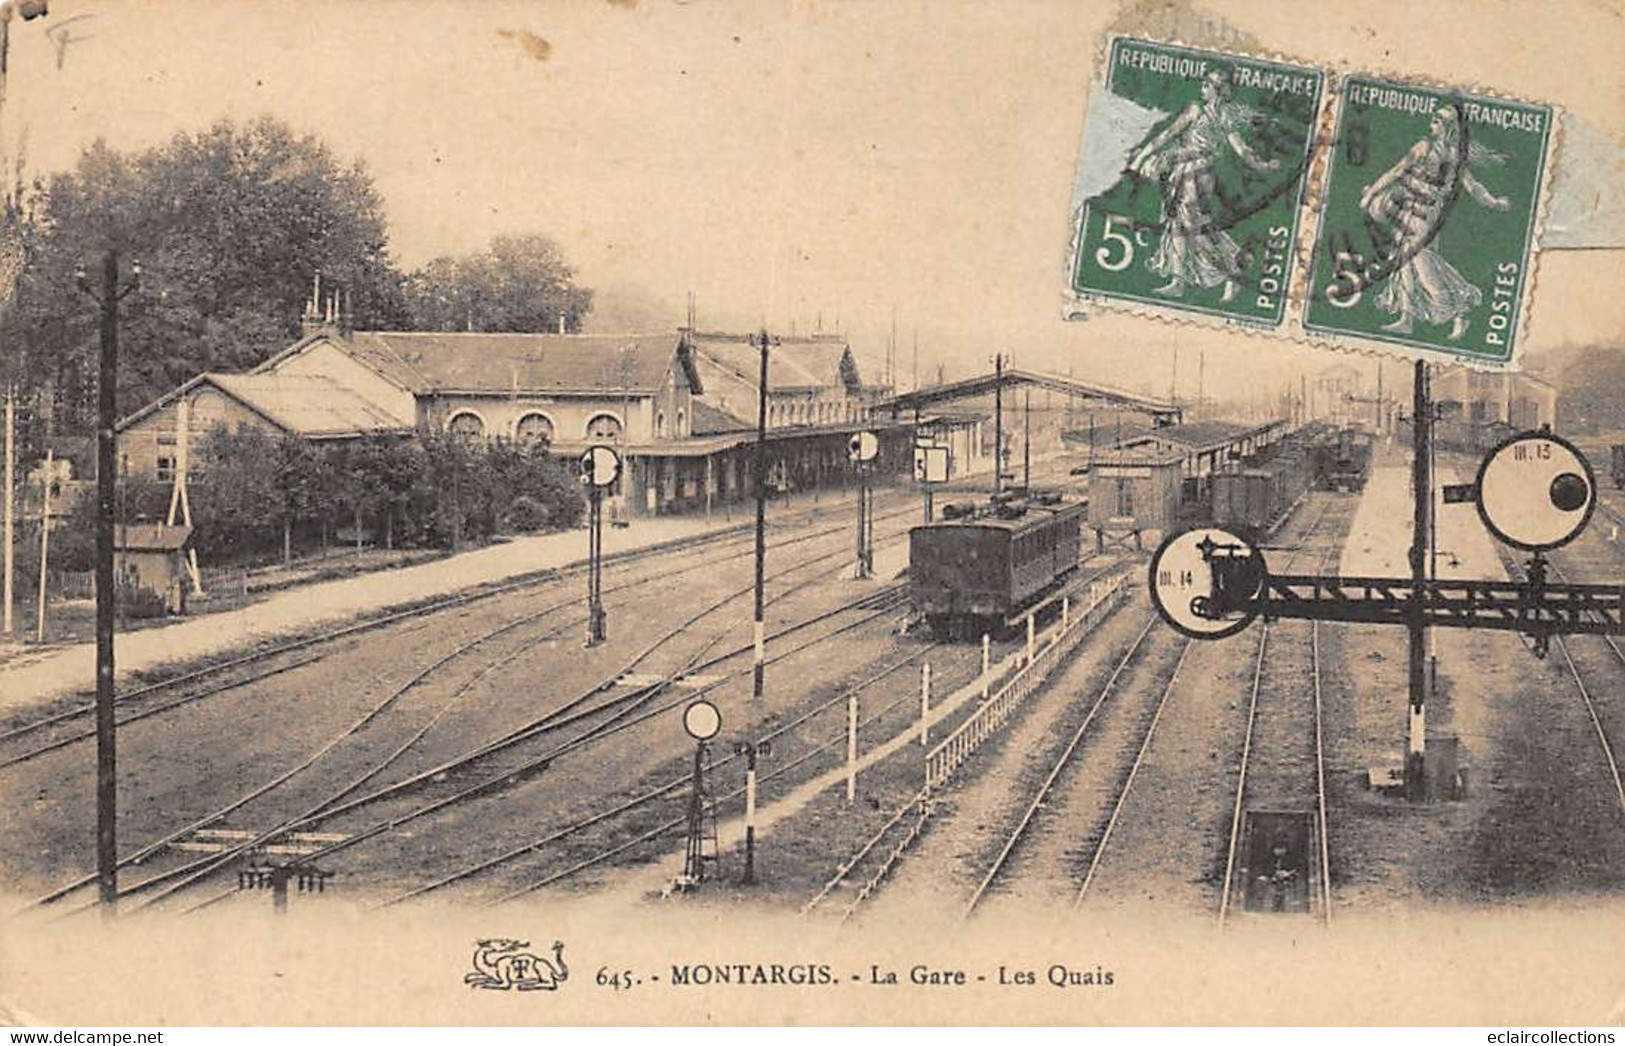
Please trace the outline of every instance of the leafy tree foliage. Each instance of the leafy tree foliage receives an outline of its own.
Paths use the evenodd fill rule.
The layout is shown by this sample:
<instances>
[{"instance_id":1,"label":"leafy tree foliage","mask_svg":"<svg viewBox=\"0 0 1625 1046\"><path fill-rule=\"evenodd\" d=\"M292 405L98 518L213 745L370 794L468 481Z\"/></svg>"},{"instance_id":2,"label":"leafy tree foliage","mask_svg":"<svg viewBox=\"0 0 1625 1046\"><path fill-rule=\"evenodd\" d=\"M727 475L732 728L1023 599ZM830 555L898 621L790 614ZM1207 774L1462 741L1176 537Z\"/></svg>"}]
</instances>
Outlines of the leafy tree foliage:
<instances>
[{"instance_id":1,"label":"leafy tree foliage","mask_svg":"<svg viewBox=\"0 0 1625 1046\"><path fill-rule=\"evenodd\" d=\"M381 201L365 168L342 165L322 142L267 118L243 126L224 121L199 134L181 133L167 143L136 155L122 154L99 142L83 153L75 171L57 174L36 187L22 237L25 261L3 334L16 347L24 387L57 389L59 428L84 430L93 410L97 308L75 288L74 270L84 265L97 288L104 252L118 249L126 266L138 258L144 267L141 291L123 300L119 402L124 409L146 402L202 370L244 370L286 346L297 334L299 317L318 268L326 285L346 291L357 326L399 327L406 318L399 277L390 260Z\"/></svg>"},{"instance_id":2,"label":"leafy tree foliage","mask_svg":"<svg viewBox=\"0 0 1625 1046\"><path fill-rule=\"evenodd\" d=\"M490 332L556 332L562 317L565 331L578 332L593 303L593 292L574 283L574 274L555 241L541 235L497 236L483 252L457 258L442 255L406 277L406 303L415 330L468 330Z\"/></svg>"},{"instance_id":3,"label":"leafy tree foliage","mask_svg":"<svg viewBox=\"0 0 1625 1046\"><path fill-rule=\"evenodd\" d=\"M562 464L547 455L545 446L522 449L511 444L471 445L439 434L405 437L384 436L323 446L245 426L234 430L217 427L201 440L188 488L195 530L193 542L204 562L215 566L291 558L296 534L308 545L316 532L324 543L335 528L345 527L389 545L450 548L486 541L499 531L569 528L582 519L582 494ZM167 517L171 484L131 477L121 483L120 519L130 522L163 522ZM96 515L91 491L73 509L61 570L89 569ZM521 498L531 502L515 520L512 506Z\"/></svg>"}]
</instances>

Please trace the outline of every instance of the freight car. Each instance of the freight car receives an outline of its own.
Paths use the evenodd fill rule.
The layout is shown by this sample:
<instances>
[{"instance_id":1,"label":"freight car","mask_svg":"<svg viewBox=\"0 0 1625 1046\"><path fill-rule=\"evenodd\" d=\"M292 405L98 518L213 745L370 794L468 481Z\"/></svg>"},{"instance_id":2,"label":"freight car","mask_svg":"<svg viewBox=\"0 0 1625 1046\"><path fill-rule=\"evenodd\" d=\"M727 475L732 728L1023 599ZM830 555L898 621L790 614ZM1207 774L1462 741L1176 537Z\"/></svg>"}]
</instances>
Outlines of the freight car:
<instances>
[{"instance_id":1,"label":"freight car","mask_svg":"<svg viewBox=\"0 0 1625 1046\"><path fill-rule=\"evenodd\" d=\"M1625 488L1625 444L1616 444L1610 445L1611 463L1611 475L1613 483L1616 489Z\"/></svg>"},{"instance_id":2,"label":"freight car","mask_svg":"<svg viewBox=\"0 0 1625 1046\"><path fill-rule=\"evenodd\" d=\"M1356 428L1351 427L1328 433L1315 441L1308 447L1313 486L1319 489L1352 492L1363 490L1369 469L1372 450L1372 440L1370 434Z\"/></svg>"},{"instance_id":3,"label":"freight car","mask_svg":"<svg viewBox=\"0 0 1625 1046\"><path fill-rule=\"evenodd\" d=\"M1212 518L1214 522L1250 540L1261 541L1277 527L1297 504L1309 487L1311 469L1308 452L1301 448L1283 448L1282 452L1260 466L1218 473L1213 478Z\"/></svg>"},{"instance_id":4,"label":"freight car","mask_svg":"<svg viewBox=\"0 0 1625 1046\"><path fill-rule=\"evenodd\" d=\"M1055 493L998 498L984 506L950 506L943 520L911 529L909 573L913 606L938 636L949 637L1001 631L1057 590L1079 565L1082 543L1081 531L1087 509L1087 499L1067 499Z\"/></svg>"}]
</instances>

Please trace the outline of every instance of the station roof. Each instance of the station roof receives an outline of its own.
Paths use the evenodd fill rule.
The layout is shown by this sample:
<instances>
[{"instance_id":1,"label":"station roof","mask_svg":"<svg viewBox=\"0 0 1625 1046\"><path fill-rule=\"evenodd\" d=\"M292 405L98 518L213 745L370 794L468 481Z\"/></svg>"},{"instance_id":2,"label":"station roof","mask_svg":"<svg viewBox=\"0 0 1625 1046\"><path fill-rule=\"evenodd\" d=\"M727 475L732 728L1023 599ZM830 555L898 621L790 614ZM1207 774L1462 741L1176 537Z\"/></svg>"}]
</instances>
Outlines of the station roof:
<instances>
[{"instance_id":1,"label":"station roof","mask_svg":"<svg viewBox=\"0 0 1625 1046\"><path fill-rule=\"evenodd\" d=\"M1152 435L1158 440L1178 444L1193 450L1208 450L1220 448L1241 439L1264 432L1269 426L1247 425L1224 421L1208 420L1171 426L1156 430Z\"/></svg>"},{"instance_id":2,"label":"station roof","mask_svg":"<svg viewBox=\"0 0 1625 1046\"><path fill-rule=\"evenodd\" d=\"M1098 450L1104 447L1112 447L1120 444L1125 446L1147 440L1162 432L1169 431L1168 428L1157 429L1137 422L1101 424L1094 429L1094 447ZM1072 429L1061 432L1062 442L1086 447L1090 445L1090 433L1088 429Z\"/></svg>"},{"instance_id":3,"label":"station roof","mask_svg":"<svg viewBox=\"0 0 1625 1046\"><path fill-rule=\"evenodd\" d=\"M861 388L860 376L845 336L831 334L781 338L772 344L769 357L768 381L769 391L786 392L841 388L853 393ZM716 368L732 379L756 386L760 376L760 349L751 343L751 335L695 331L687 336L698 361Z\"/></svg>"},{"instance_id":4,"label":"station roof","mask_svg":"<svg viewBox=\"0 0 1625 1046\"><path fill-rule=\"evenodd\" d=\"M674 364L682 369L692 391L702 392L702 383L680 334L675 331L646 334L599 335L573 334L428 332L357 332L336 342L358 360L415 393L452 392L626 392L651 393L662 388Z\"/></svg>"},{"instance_id":5,"label":"station roof","mask_svg":"<svg viewBox=\"0 0 1625 1046\"><path fill-rule=\"evenodd\" d=\"M1093 456L1092 466L1097 467L1122 466L1145 466L1183 464L1186 452L1178 449L1162 449L1155 446L1138 446L1119 448L1097 448Z\"/></svg>"},{"instance_id":6,"label":"station roof","mask_svg":"<svg viewBox=\"0 0 1625 1046\"><path fill-rule=\"evenodd\" d=\"M412 428L414 419L398 417L349 388L322 376L274 373L225 374L207 373L196 376L118 423L120 431L205 384L216 388L285 432L316 439L376 433L400 432Z\"/></svg>"},{"instance_id":7,"label":"station roof","mask_svg":"<svg viewBox=\"0 0 1625 1046\"><path fill-rule=\"evenodd\" d=\"M659 441L643 444L633 444L620 448L623 454L641 457L700 457L737 447L753 445L756 441L755 427L751 425L744 430L702 435L698 432L689 439ZM844 437L860 431L885 432L912 429L912 424L871 420L820 425L788 426L768 429L765 443L772 444L818 437ZM561 454L585 448L588 444L562 441L553 443L553 449Z\"/></svg>"},{"instance_id":8,"label":"station roof","mask_svg":"<svg viewBox=\"0 0 1625 1046\"><path fill-rule=\"evenodd\" d=\"M706 402L699 397L690 400L691 412L691 431L696 437L746 431L755 429L755 422L743 418Z\"/></svg>"},{"instance_id":9,"label":"station roof","mask_svg":"<svg viewBox=\"0 0 1625 1046\"><path fill-rule=\"evenodd\" d=\"M899 411L988 394L997 388L1029 385L1132 409L1160 418L1178 418L1182 409L1177 403L1089 380L1007 366L1001 373L989 373L968 379L919 389L894 397L880 405Z\"/></svg>"},{"instance_id":10,"label":"station roof","mask_svg":"<svg viewBox=\"0 0 1625 1046\"><path fill-rule=\"evenodd\" d=\"M183 550L189 541L192 533L192 527L184 525L146 524L115 525L114 545L116 549L126 551L174 552Z\"/></svg>"}]
</instances>

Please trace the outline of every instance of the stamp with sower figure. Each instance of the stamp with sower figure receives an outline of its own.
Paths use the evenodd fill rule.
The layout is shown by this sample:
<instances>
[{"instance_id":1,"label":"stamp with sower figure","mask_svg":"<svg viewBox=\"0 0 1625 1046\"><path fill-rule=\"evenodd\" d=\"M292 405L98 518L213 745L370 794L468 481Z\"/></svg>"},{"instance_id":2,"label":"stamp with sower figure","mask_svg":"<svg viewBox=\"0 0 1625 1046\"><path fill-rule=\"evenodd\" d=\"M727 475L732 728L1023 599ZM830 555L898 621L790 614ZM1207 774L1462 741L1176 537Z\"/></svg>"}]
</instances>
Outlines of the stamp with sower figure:
<instances>
[{"instance_id":1,"label":"stamp with sower figure","mask_svg":"<svg viewBox=\"0 0 1625 1046\"><path fill-rule=\"evenodd\" d=\"M1306 170L1311 159L1324 75L1311 68L1124 37L1111 41L1103 90L1092 100L1074 195L1074 249L1070 288L1077 297L1116 299L1272 328L1282 324L1298 238Z\"/></svg>"},{"instance_id":2,"label":"stamp with sower figure","mask_svg":"<svg viewBox=\"0 0 1625 1046\"><path fill-rule=\"evenodd\" d=\"M1365 76L1345 80L1327 175L1303 321L1310 333L1373 339L1495 364L1512 361L1530 283L1530 265L1543 176L1552 133L1551 107L1457 93Z\"/></svg>"}]
</instances>

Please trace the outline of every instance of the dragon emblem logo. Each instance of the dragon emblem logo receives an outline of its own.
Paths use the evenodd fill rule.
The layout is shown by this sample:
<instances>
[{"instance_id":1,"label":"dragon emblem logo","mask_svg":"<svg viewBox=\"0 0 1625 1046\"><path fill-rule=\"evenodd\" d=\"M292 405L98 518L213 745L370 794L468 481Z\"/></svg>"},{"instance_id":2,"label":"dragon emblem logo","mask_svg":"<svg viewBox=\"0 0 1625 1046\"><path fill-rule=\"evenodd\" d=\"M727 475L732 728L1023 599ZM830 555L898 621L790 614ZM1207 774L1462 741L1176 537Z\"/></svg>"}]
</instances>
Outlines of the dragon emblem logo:
<instances>
[{"instance_id":1,"label":"dragon emblem logo","mask_svg":"<svg viewBox=\"0 0 1625 1046\"><path fill-rule=\"evenodd\" d=\"M563 957L564 944L556 940L551 945L552 959L529 952L530 942L496 937L476 941L472 961L473 970L465 975L464 980L470 987L495 990L552 991L568 979L569 971Z\"/></svg>"}]
</instances>

